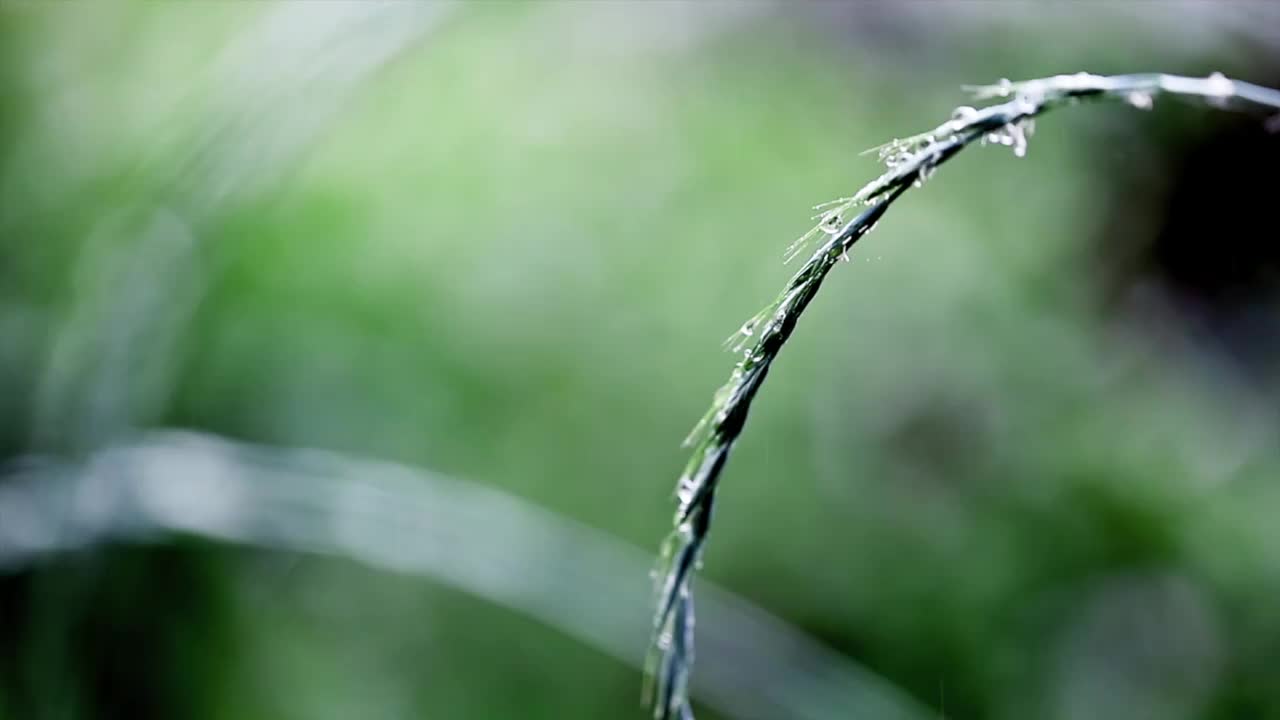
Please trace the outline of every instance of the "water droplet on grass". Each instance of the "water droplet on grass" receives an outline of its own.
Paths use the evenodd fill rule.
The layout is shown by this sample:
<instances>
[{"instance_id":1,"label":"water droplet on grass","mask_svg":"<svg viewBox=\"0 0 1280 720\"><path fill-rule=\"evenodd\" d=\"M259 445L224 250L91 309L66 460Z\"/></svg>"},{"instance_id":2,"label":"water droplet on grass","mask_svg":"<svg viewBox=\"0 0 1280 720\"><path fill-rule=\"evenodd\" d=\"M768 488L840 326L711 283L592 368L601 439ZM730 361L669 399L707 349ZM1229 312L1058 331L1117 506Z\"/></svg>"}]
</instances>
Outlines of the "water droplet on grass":
<instances>
[{"instance_id":1,"label":"water droplet on grass","mask_svg":"<svg viewBox=\"0 0 1280 720\"><path fill-rule=\"evenodd\" d=\"M1213 72L1207 79L1209 89L1212 94L1224 96L1234 94L1234 83L1220 72Z\"/></svg>"},{"instance_id":2,"label":"water droplet on grass","mask_svg":"<svg viewBox=\"0 0 1280 720\"><path fill-rule=\"evenodd\" d=\"M1028 118L1009 124L988 133L982 139L982 144L991 143L1011 147L1016 157L1024 157L1027 151L1028 137L1034 126L1030 123Z\"/></svg>"},{"instance_id":3,"label":"water droplet on grass","mask_svg":"<svg viewBox=\"0 0 1280 720\"><path fill-rule=\"evenodd\" d=\"M1152 94L1146 91L1132 91L1125 95L1125 101L1133 107L1142 110L1148 110L1152 109L1154 100Z\"/></svg>"},{"instance_id":4,"label":"water droplet on grass","mask_svg":"<svg viewBox=\"0 0 1280 720\"><path fill-rule=\"evenodd\" d=\"M842 223L842 215L838 212L831 212L824 216L819 226L823 232L832 235L839 233Z\"/></svg>"},{"instance_id":5,"label":"water droplet on grass","mask_svg":"<svg viewBox=\"0 0 1280 720\"><path fill-rule=\"evenodd\" d=\"M694 496L694 489L691 484L686 480L682 480L679 484L676 493L679 504L683 507L688 505L692 500Z\"/></svg>"},{"instance_id":6,"label":"water droplet on grass","mask_svg":"<svg viewBox=\"0 0 1280 720\"><path fill-rule=\"evenodd\" d=\"M1210 105L1221 108L1225 106L1227 102L1235 93L1235 84L1220 72L1214 72L1206 79L1209 96L1207 99Z\"/></svg>"}]
</instances>

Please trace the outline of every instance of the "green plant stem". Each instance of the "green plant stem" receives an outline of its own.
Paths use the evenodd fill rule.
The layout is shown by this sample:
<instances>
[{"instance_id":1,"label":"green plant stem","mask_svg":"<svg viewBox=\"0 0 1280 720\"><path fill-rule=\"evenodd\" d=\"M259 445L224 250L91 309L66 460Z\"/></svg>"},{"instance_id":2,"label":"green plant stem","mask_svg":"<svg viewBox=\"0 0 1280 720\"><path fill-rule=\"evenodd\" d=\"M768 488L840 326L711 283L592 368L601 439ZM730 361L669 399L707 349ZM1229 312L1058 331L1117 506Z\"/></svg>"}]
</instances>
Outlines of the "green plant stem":
<instances>
[{"instance_id":1,"label":"green plant stem","mask_svg":"<svg viewBox=\"0 0 1280 720\"><path fill-rule=\"evenodd\" d=\"M686 442L694 451L678 482L675 528L664 544L652 643L646 667L648 675L646 693L656 720L692 719L687 690L694 654L694 612L691 582L707 539L719 479L733 446L743 430L751 404L772 365L829 272L857 241L870 232L887 210L909 187L922 185L940 165L974 142L991 142L1011 146L1018 156L1024 155L1035 117L1053 108L1090 99L1120 99L1140 109L1149 109L1158 95L1174 95L1201 98L1218 107L1256 107L1280 111L1280 91L1229 79L1216 73L1205 78L1152 74L1109 76L1078 74L968 88L980 99L1009 98L984 108L958 107L950 119L929 132L889 142L877 149L888 170L851 196L828 204L817 225L791 246L790 257L801 253L815 238L828 237L793 276L777 299L745 324L731 342L743 356Z\"/></svg>"}]
</instances>

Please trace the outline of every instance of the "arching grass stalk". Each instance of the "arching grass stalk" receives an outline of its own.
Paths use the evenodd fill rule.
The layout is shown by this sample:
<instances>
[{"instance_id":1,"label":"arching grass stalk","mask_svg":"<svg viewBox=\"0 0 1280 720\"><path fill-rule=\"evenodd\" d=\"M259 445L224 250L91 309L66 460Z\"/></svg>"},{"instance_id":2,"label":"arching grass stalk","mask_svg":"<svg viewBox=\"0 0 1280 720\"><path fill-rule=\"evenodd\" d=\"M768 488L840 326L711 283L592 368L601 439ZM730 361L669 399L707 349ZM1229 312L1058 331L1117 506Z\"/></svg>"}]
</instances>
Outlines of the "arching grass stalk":
<instances>
[{"instance_id":1,"label":"arching grass stalk","mask_svg":"<svg viewBox=\"0 0 1280 720\"><path fill-rule=\"evenodd\" d=\"M852 196L814 207L823 211L816 225L788 249L788 261L801 253L817 238L827 238L793 276L777 299L746 323L728 342L743 355L725 385L716 393L711 407L685 442L694 449L677 486L678 507L674 519L675 529L664 544L652 643L647 664L647 694L656 720L693 719L686 688L693 661L694 614L691 581L708 535L719 477L744 425L752 402L772 364L829 271L857 241L871 231L893 202L909 188L922 185L940 165L974 142L1009 145L1019 157L1024 155L1035 117L1051 109L1089 99L1118 99L1140 109L1150 109L1159 95L1179 95L1203 99L1217 107L1248 106L1280 110L1280 92L1213 74L1205 78L1152 74L1105 76L1082 73L968 88L980 100L1007 98L1002 102L978 109L966 106L955 109L950 119L929 132L892 141L876 149L889 169Z\"/></svg>"}]
</instances>

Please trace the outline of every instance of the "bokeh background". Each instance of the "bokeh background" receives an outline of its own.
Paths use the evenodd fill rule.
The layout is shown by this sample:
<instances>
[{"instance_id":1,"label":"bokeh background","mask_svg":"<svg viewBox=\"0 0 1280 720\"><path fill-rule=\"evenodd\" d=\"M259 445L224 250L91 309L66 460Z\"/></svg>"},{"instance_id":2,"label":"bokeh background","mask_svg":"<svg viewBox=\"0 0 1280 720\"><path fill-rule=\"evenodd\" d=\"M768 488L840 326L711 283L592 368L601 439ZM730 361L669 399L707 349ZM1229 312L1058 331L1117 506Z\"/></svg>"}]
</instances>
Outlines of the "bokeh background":
<instances>
[{"instance_id":1,"label":"bokeh background","mask_svg":"<svg viewBox=\"0 0 1280 720\"><path fill-rule=\"evenodd\" d=\"M719 344L783 286L782 250L809 226L810 205L852 192L879 171L862 149L933 126L966 100L961 85L1074 71L1212 73L1280 87L1280 15L1266 3L947 3L581 2L0 3L0 719L643 718L639 702L654 552L668 528L683 437L734 363ZM703 576L694 695L700 718L1280 719L1280 267L1274 220L1280 140L1262 119L1160 98L1151 112L1103 105L1068 108L1044 118L1025 159L997 147L971 149L905 198L829 279L766 384L726 474Z\"/></svg>"}]
</instances>

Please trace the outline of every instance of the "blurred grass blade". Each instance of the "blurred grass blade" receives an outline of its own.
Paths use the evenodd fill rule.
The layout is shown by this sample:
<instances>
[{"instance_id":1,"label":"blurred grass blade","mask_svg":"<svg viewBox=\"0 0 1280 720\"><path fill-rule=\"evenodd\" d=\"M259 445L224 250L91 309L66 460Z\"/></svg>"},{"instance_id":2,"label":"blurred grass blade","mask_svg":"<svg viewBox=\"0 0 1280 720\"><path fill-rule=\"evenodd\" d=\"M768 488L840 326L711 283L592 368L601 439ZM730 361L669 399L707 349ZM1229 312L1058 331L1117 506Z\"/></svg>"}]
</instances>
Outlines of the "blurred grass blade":
<instances>
[{"instance_id":1,"label":"blurred grass blade","mask_svg":"<svg viewBox=\"0 0 1280 720\"><path fill-rule=\"evenodd\" d=\"M0 478L0 570L12 571L56 560L59 555L111 542L158 541L175 532L271 549L339 556L383 569L426 577L537 619L625 663L635 664L644 640L644 572L650 561L649 553L498 490L404 466L310 450L286 450L235 443L210 435L161 431L97 452L81 465L27 457ZM709 619L703 628L703 654L714 669L703 674L690 690L729 718L878 718L884 720L921 720L929 715L906 694L752 604L709 585L701 588Z\"/></svg>"}]
</instances>

